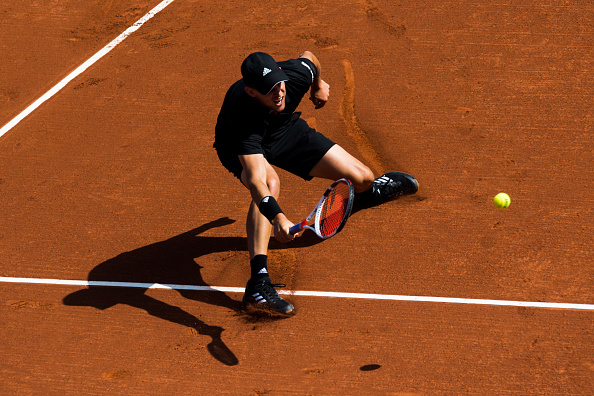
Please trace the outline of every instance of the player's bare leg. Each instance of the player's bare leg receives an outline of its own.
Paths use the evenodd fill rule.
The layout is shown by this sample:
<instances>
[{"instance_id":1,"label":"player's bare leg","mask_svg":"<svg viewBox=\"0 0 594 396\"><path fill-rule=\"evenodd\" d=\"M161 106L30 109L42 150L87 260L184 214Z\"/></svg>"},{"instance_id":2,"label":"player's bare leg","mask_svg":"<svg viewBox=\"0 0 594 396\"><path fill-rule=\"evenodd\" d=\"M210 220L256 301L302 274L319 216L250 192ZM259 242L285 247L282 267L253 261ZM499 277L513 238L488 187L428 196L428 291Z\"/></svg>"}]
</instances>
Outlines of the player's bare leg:
<instances>
[{"instance_id":1,"label":"player's bare leg","mask_svg":"<svg viewBox=\"0 0 594 396\"><path fill-rule=\"evenodd\" d=\"M248 212L246 226L248 249L250 260L254 258L257 255L266 255L267 253L269 239L271 234L272 226L268 220L260 212L256 203L252 201Z\"/></svg>"},{"instance_id":2,"label":"player's bare leg","mask_svg":"<svg viewBox=\"0 0 594 396\"><path fill-rule=\"evenodd\" d=\"M269 239L271 234L272 226L267 218L262 215L256 203L252 201L248 213L246 224L246 228L248 244L248 249L251 261L257 255L267 255ZM280 191L280 183L278 175L272 166L266 162L265 170L266 174L261 175L274 198L278 199ZM242 178L247 177L243 173ZM246 181L243 181L245 186Z\"/></svg>"},{"instance_id":3,"label":"player's bare leg","mask_svg":"<svg viewBox=\"0 0 594 396\"><path fill-rule=\"evenodd\" d=\"M246 286L246 291L243 298L244 303L248 309L253 310L262 311L272 314L287 316L294 314L294 307L279 296L274 287L279 285L272 284L267 267L267 256L268 246L272 230L272 226L267 218L262 215L256 203L252 201L248 213L246 224L246 228L250 261L251 277ZM267 162L266 169L266 183L273 197L278 200L280 190L280 185L279 178L275 170Z\"/></svg>"},{"instance_id":4,"label":"player's bare leg","mask_svg":"<svg viewBox=\"0 0 594 396\"><path fill-rule=\"evenodd\" d=\"M320 177L335 180L341 178L347 178L352 182L356 193L356 205L358 209L378 205L389 201L404 195L408 195L416 193L418 189L418 182L413 176L400 172L389 172L375 179L372 171L362 163L339 146L336 145L331 148L312 170L309 176Z\"/></svg>"},{"instance_id":5,"label":"player's bare leg","mask_svg":"<svg viewBox=\"0 0 594 396\"><path fill-rule=\"evenodd\" d=\"M374 175L370 168L354 157L338 145L334 145L314 167L310 172L310 176L334 180L345 178L351 181L356 193L359 193L368 190L372 185L374 181Z\"/></svg>"}]
</instances>

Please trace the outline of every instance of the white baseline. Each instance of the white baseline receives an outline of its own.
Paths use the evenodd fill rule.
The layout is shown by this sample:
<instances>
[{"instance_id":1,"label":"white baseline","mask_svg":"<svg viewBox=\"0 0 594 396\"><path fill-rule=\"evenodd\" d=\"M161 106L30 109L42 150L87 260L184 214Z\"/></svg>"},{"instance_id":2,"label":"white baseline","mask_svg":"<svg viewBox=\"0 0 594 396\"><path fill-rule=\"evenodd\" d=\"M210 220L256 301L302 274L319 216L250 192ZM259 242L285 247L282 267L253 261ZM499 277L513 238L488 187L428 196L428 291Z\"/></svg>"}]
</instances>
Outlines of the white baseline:
<instances>
[{"instance_id":1,"label":"white baseline","mask_svg":"<svg viewBox=\"0 0 594 396\"><path fill-rule=\"evenodd\" d=\"M278 294L297 296L340 298L421 302L500 306L543 308L594 311L594 304L584 304L539 302L481 299L417 296L378 294L311 291L293 291L279 290ZM246 289L235 287L203 286L149 283L98 281L47 279L34 278L0 277L0 282L7 283L36 284L45 284L71 286L114 287L153 289L162 289L227 292L232 293L243 293Z\"/></svg>"}]
</instances>

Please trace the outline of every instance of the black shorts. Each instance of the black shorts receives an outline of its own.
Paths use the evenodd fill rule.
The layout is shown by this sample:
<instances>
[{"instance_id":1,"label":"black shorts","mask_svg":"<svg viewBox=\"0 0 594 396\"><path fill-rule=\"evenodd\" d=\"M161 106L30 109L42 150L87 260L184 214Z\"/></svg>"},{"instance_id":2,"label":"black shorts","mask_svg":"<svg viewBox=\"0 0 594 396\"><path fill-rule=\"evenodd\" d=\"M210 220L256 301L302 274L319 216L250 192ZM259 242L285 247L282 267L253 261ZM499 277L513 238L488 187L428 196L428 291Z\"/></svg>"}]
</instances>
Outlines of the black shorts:
<instances>
[{"instance_id":1,"label":"black shorts","mask_svg":"<svg viewBox=\"0 0 594 396\"><path fill-rule=\"evenodd\" d=\"M299 118L284 135L281 139L266 143L263 147L264 152L263 155L270 164L294 174L306 180L310 180L313 178L309 174L314 167L335 143L311 127L303 120ZM237 153L220 146L216 148L218 156L223 166L241 180L241 175L243 168L239 160Z\"/></svg>"}]
</instances>

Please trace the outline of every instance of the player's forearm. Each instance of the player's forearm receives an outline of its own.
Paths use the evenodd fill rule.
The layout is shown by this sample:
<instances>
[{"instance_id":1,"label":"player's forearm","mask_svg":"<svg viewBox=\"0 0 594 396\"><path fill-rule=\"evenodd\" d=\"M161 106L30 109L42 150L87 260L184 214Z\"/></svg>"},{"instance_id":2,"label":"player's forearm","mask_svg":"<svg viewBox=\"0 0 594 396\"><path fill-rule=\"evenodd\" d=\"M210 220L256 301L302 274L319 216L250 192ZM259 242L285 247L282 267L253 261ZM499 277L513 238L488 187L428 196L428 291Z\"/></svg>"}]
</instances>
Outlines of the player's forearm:
<instances>
[{"instance_id":1,"label":"player's forearm","mask_svg":"<svg viewBox=\"0 0 594 396\"><path fill-rule=\"evenodd\" d=\"M276 224L281 228L289 230L288 229L292 224L285 215L273 196L267 185L265 183L255 182L250 189L253 201L257 204L260 211L271 223Z\"/></svg>"}]
</instances>

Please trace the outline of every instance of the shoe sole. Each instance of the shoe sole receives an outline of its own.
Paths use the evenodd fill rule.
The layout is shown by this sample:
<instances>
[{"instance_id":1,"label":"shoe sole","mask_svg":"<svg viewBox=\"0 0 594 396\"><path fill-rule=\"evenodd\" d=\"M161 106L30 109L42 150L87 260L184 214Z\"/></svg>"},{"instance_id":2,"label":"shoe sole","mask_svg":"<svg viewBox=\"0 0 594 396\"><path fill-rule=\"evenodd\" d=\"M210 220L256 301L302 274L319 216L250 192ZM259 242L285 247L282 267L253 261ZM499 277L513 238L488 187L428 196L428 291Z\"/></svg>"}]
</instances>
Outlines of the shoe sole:
<instances>
[{"instance_id":1,"label":"shoe sole","mask_svg":"<svg viewBox=\"0 0 594 396\"><path fill-rule=\"evenodd\" d=\"M274 317L290 317L295 315L295 309L293 305L291 305L291 309L285 312L278 311L264 304L252 303L248 303L244 302L244 307L246 312L253 315L264 315Z\"/></svg>"}]
</instances>

